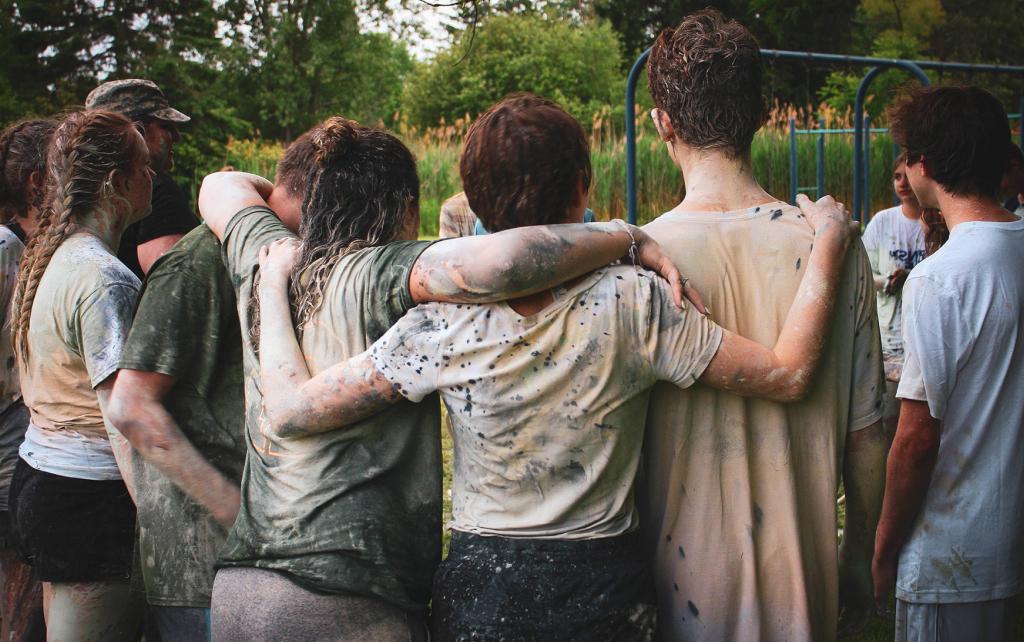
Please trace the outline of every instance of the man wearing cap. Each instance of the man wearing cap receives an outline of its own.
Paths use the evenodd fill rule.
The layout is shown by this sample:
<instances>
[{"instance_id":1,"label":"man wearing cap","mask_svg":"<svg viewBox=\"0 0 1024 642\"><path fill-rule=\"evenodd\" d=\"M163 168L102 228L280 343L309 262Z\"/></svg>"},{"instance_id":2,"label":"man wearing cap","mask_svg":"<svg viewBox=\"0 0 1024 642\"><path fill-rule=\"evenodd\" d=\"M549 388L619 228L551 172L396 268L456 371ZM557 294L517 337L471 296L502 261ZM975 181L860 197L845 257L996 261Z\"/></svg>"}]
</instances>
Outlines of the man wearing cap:
<instances>
[{"instance_id":1,"label":"man wearing cap","mask_svg":"<svg viewBox=\"0 0 1024 642\"><path fill-rule=\"evenodd\" d=\"M118 252L118 258L142 279L156 260L166 252L184 235L199 224L184 191L174 182L169 173L173 163L173 145L181 138L176 124L190 121L190 117L171 107L160 88L152 81L141 79L113 80L102 84L88 94L85 105L87 109L101 109L121 113L141 125L155 175L153 180L152 211L148 217L128 227L124 232Z\"/></svg>"}]
</instances>

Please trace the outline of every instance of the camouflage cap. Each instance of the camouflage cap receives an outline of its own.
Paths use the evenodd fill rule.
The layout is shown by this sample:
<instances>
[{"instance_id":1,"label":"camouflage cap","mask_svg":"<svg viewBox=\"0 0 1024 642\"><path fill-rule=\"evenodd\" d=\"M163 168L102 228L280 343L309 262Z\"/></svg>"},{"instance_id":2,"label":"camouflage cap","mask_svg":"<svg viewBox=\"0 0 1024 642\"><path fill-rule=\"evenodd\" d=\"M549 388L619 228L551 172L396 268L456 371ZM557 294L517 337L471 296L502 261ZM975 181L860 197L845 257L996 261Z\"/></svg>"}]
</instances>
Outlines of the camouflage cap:
<instances>
[{"instance_id":1,"label":"camouflage cap","mask_svg":"<svg viewBox=\"0 0 1024 642\"><path fill-rule=\"evenodd\" d=\"M172 122L188 122L190 117L171 107L162 91L154 82L143 79L126 79L106 82L96 88L87 96L85 104L86 109L102 109L120 113L134 120L144 117L149 117Z\"/></svg>"}]
</instances>

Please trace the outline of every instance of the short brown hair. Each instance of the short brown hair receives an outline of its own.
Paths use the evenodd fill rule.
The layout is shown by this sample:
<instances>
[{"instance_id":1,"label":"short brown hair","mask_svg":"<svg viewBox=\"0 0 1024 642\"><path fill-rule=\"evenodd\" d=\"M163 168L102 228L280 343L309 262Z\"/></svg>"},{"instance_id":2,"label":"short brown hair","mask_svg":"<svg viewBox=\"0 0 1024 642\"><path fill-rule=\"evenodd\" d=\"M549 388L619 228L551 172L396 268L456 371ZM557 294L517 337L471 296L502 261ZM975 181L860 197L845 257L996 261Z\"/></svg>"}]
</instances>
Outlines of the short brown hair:
<instances>
[{"instance_id":1,"label":"short brown hair","mask_svg":"<svg viewBox=\"0 0 1024 642\"><path fill-rule=\"evenodd\" d=\"M905 150L908 167L923 159L930 176L952 195L993 195L997 192L1002 176L1009 166L1012 145L1007 114L996 98L985 90L971 86L940 86L914 89L903 99L888 109L892 139Z\"/></svg>"},{"instance_id":2,"label":"short brown hair","mask_svg":"<svg viewBox=\"0 0 1024 642\"><path fill-rule=\"evenodd\" d=\"M587 137L578 122L553 101L526 93L507 97L489 109L474 122L467 133L459 167L465 193L471 208L490 233L521 226L562 223L574 201L578 184L589 191L592 173Z\"/></svg>"},{"instance_id":3,"label":"short brown hair","mask_svg":"<svg viewBox=\"0 0 1024 642\"><path fill-rule=\"evenodd\" d=\"M763 125L766 114L766 105L762 90L762 66L759 46L753 35L742 25L734 20L727 20L718 10L706 9L689 15L676 27L663 30L652 47L647 66L649 90L656 106L666 112L677 135L684 144L700 149L721 149L734 158L749 152L754 134Z\"/></svg>"},{"instance_id":4,"label":"short brown hair","mask_svg":"<svg viewBox=\"0 0 1024 642\"><path fill-rule=\"evenodd\" d=\"M276 167L275 184L282 185L287 189L289 194L302 198L317 169L316 149L312 142L312 133L320 126L318 125L295 139L285 150Z\"/></svg>"}]
</instances>

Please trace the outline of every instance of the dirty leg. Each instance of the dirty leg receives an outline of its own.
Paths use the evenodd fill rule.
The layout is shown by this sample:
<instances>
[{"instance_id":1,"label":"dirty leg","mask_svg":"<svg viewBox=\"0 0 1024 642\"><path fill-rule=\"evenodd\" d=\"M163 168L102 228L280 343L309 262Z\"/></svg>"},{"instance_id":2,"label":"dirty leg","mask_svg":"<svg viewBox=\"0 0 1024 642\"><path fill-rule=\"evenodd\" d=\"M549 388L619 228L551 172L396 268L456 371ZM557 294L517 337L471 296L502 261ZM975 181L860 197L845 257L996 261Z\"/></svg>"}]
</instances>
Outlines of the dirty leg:
<instances>
[{"instance_id":1,"label":"dirty leg","mask_svg":"<svg viewBox=\"0 0 1024 642\"><path fill-rule=\"evenodd\" d=\"M49 642L131 642L137 638L142 610L139 598L130 591L130 583L124 582L68 583L43 582L43 606Z\"/></svg>"}]
</instances>

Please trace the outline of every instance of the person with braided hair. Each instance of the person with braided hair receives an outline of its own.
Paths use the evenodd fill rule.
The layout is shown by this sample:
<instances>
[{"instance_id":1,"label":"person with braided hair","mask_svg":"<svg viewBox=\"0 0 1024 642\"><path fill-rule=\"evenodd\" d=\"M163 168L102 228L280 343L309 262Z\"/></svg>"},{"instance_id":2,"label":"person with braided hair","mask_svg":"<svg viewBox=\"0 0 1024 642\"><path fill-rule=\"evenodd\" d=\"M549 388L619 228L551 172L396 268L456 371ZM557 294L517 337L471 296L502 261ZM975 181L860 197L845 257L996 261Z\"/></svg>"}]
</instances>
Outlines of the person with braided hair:
<instances>
[{"instance_id":1,"label":"person with braided hair","mask_svg":"<svg viewBox=\"0 0 1024 642\"><path fill-rule=\"evenodd\" d=\"M217 640L289 639L364 640L423 639L433 576L441 554L441 479L440 412L436 395L421 404L403 403L348 430L301 438L274 432L264 416L256 345L261 331L252 301L261 247L280 239L296 239L266 205L272 184L251 174L231 172L208 175L201 186L198 206L209 228L222 240L226 262L235 287L242 326L247 412L247 453L239 513L219 561L212 602L213 635ZM541 227L435 242L416 242L419 224L419 184L414 157L404 144L386 132L334 116L312 132L317 162L305 191L299 234L303 242L294 289L296 317L311 367L318 371L363 351L418 302L440 300L460 302L501 300L554 286L625 255L635 239L639 261L662 270L682 298L682 280L641 231L618 223Z\"/></svg>"},{"instance_id":2,"label":"person with braided hair","mask_svg":"<svg viewBox=\"0 0 1024 642\"><path fill-rule=\"evenodd\" d=\"M38 228L26 248L11 308L12 333L24 399L30 411L30 423L20 449L10 494L14 538L21 557L32 566L43 585L44 607L48 638L61 640L130 640L137 634L140 610L129 589L136 514L129 492L130 478L123 438L105 428L104 412L140 286L139 280L115 255L123 229L149 212L152 182L146 146L139 130L127 118L111 112L87 111L69 114L56 129L47 155L47 202L38 215Z\"/></svg>"},{"instance_id":3,"label":"person with braided hair","mask_svg":"<svg viewBox=\"0 0 1024 642\"><path fill-rule=\"evenodd\" d=\"M32 569L18 559L9 530L8 493L20 446L29 422L29 413L22 400L7 315L17 278L27 233L36 229L36 216L42 202L46 152L57 123L49 118L23 121L10 126L0 134L0 210L3 222L0 232L0 317L4 320L0 329L0 589L0 617L2 621L0 640L30 641L45 639L41 586L32 575Z\"/></svg>"}]
</instances>

